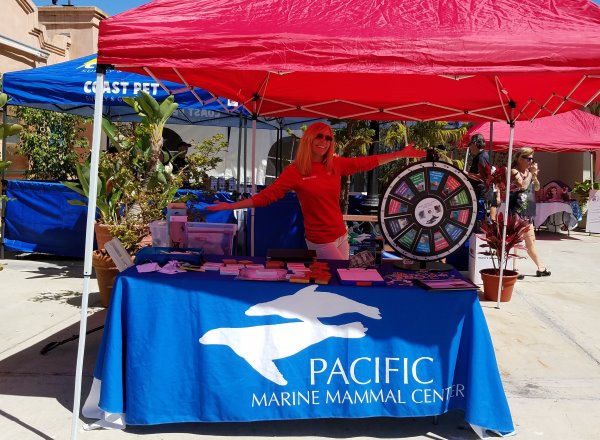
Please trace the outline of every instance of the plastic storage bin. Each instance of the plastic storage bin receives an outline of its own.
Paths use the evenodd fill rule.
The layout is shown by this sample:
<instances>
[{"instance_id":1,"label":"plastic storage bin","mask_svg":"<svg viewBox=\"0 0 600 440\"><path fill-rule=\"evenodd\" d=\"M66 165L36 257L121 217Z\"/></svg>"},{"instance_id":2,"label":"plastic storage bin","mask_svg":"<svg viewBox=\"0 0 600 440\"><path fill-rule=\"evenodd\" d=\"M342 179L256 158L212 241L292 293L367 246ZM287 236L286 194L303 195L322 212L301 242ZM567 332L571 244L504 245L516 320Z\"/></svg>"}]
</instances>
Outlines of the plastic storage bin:
<instances>
[{"instance_id":1,"label":"plastic storage bin","mask_svg":"<svg viewBox=\"0 0 600 440\"><path fill-rule=\"evenodd\" d=\"M152 238L152 246L157 247L170 247L171 245L166 221L154 221L149 224L149 228Z\"/></svg>"},{"instance_id":2,"label":"plastic storage bin","mask_svg":"<svg viewBox=\"0 0 600 440\"><path fill-rule=\"evenodd\" d=\"M204 254L221 255L232 255L233 251L233 240L237 230L237 225L225 223L215 223L187 222L185 229L186 248L198 248L203 250Z\"/></svg>"}]
</instances>

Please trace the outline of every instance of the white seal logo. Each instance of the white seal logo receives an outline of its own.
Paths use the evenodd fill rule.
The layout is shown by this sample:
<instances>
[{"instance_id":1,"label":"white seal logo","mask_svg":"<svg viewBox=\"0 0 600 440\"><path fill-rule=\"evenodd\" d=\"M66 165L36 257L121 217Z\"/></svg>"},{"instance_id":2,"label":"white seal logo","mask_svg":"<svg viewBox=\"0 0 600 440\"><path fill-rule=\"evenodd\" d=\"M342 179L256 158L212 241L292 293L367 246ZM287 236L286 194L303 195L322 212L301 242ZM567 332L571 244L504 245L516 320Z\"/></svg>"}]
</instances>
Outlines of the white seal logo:
<instances>
[{"instance_id":1,"label":"white seal logo","mask_svg":"<svg viewBox=\"0 0 600 440\"><path fill-rule=\"evenodd\" d=\"M272 361L291 356L330 337L347 338L363 338L368 330L360 321L341 325L327 325L320 322L318 318L332 317L348 313L357 313L373 319L382 319L378 308L366 305L334 293L316 291L317 285L304 288L291 295L286 295L271 301L254 305L244 312L249 316L262 316L275 315L290 319L297 319L301 321L288 323L236 328L219 328L208 331L198 340L203 345L225 345L230 347L236 354L244 359L260 374L267 379L279 385L287 385L287 381Z\"/></svg>"}]
</instances>

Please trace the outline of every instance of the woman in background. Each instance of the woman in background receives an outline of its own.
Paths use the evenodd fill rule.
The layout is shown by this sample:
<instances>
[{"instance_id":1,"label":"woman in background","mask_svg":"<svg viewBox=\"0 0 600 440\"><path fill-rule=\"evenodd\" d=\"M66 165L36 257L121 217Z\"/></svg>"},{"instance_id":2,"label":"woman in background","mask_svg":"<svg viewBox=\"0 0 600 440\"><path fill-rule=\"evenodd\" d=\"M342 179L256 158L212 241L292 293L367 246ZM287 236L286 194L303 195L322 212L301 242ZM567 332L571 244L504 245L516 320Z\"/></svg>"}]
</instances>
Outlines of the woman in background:
<instances>
[{"instance_id":1,"label":"woman in background","mask_svg":"<svg viewBox=\"0 0 600 440\"><path fill-rule=\"evenodd\" d=\"M328 259L347 260L349 256L349 248L346 225L343 219L340 204L341 176L368 171L378 166L400 158L400 152L354 158L347 158L334 155L335 145L333 130L328 124L317 122L310 125L302 136L296 158L272 184L253 197L233 203L222 202L206 207L211 211L260 207L266 206L282 198L288 191L296 191L304 219L305 236L308 249L315 250L319 259Z\"/></svg>"},{"instance_id":2,"label":"woman in background","mask_svg":"<svg viewBox=\"0 0 600 440\"><path fill-rule=\"evenodd\" d=\"M540 260L535 245L535 231L533 223L533 219L535 215L535 192L541 188L538 179L539 168L533 159L533 149L529 148L519 148L515 153L511 171L511 182L509 200L509 211L518 215L522 218L529 221L530 225L529 229L525 237L525 245L529 256L537 267L536 274L537 277L550 276L551 273ZM522 275L518 276L521 280Z\"/></svg>"}]
</instances>

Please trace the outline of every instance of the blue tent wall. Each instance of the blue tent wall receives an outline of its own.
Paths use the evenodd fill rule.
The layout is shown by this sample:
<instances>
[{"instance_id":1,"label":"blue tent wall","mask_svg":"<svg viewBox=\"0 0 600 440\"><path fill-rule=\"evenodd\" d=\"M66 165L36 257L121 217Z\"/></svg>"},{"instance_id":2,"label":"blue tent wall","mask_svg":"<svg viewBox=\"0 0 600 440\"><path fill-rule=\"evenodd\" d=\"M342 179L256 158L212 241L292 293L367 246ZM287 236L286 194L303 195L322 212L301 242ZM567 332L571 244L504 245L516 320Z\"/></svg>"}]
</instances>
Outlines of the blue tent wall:
<instances>
[{"instance_id":1,"label":"blue tent wall","mask_svg":"<svg viewBox=\"0 0 600 440\"><path fill-rule=\"evenodd\" d=\"M58 182L50 182L19 180L9 180L7 184L7 196L11 199L6 206L4 246L7 250L25 252L34 252L73 257L84 257L86 206L69 205L68 200L87 200ZM190 206L201 209L212 201L215 197L196 190L180 190L176 195L192 194L198 198L189 202ZM236 223L235 218L231 210L211 213L205 213L206 221L214 223ZM222 201L232 201L227 193L217 193L216 198Z\"/></svg>"}]
</instances>

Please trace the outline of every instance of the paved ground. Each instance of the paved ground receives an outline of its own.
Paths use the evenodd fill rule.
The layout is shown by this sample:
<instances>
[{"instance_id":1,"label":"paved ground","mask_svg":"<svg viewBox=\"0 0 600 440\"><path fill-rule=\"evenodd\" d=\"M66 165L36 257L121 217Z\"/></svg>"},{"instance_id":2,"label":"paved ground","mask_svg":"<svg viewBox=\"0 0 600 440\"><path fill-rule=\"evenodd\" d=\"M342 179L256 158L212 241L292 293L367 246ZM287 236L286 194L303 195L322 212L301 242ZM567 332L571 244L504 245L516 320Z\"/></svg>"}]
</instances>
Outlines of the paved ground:
<instances>
[{"instance_id":1,"label":"paved ground","mask_svg":"<svg viewBox=\"0 0 600 440\"><path fill-rule=\"evenodd\" d=\"M600 414L600 337L598 321L600 312L600 237L574 232L569 236L545 232L539 235L538 246L543 259L554 274L548 278L527 277L518 283L512 301L496 309L494 303L482 302L493 339L501 372L519 439L572 440L600 439L600 427L594 416ZM78 333L79 307L82 288L82 261L46 259L38 255L7 255L0 278L0 438L10 440L69 439L77 342L68 342L41 356L40 350L50 342L62 340ZM78 438L87 440L128 439L140 436L151 439L264 439L276 436L290 439L353 438L419 439L476 439L475 435L465 424L459 412L441 416L436 426L430 418L413 419L330 420L289 422L165 425L154 427L131 427L124 431L79 431ZM83 393L88 393L96 353L101 334L100 330L89 335L85 355ZM98 292L93 284L88 330L102 325L105 312L100 306ZM520 262L520 272L534 274L535 270L531 262L524 260Z\"/></svg>"}]
</instances>

